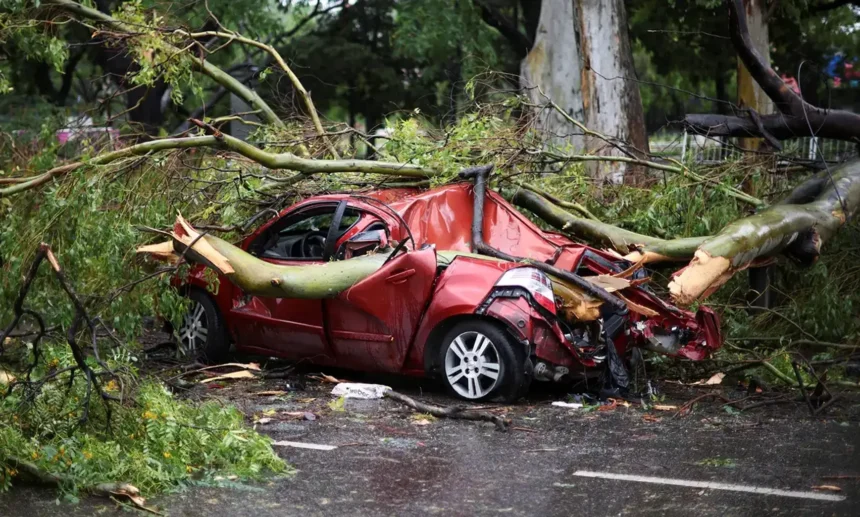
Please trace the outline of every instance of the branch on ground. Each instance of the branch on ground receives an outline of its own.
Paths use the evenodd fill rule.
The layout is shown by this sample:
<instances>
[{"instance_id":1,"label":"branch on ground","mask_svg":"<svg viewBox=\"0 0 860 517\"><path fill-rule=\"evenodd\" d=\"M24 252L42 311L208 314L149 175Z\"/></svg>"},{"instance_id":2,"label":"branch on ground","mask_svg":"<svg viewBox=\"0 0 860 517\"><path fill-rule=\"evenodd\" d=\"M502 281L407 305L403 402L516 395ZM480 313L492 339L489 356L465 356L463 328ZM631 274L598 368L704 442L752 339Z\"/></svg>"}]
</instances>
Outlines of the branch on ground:
<instances>
[{"instance_id":1,"label":"branch on ground","mask_svg":"<svg viewBox=\"0 0 860 517\"><path fill-rule=\"evenodd\" d=\"M439 417L468 420L483 421L493 422L499 430L506 431L511 422L497 415L481 411L475 411L460 407L455 406L451 407L444 407L420 402L412 398L392 390L387 390L383 393L385 397L402 403L417 411Z\"/></svg>"}]
</instances>

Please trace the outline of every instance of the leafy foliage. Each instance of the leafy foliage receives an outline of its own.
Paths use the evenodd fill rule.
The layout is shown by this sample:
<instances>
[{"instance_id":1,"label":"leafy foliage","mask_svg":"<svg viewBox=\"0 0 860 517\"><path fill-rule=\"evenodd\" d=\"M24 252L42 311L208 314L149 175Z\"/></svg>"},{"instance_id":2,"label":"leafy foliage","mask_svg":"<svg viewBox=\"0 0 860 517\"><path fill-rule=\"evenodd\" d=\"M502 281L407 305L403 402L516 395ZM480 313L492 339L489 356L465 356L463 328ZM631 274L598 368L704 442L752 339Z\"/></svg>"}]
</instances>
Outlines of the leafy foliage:
<instances>
[{"instance_id":1,"label":"leafy foliage","mask_svg":"<svg viewBox=\"0 0 860 517\"><path fill-rule=\"evenodd\" d=\"M149 380L138 385L134 372L135 357L121 348L113 350L107 361L112 370L126 373L106 384L108 391L123 398L124 402L112 405L112 414L109 423L102 404L95 396L89 403L88 420L81 426L82 405L87 399L85 380L79 375L68 384L66 374L47 381L41 392L34 394L19 387L9 393L8 385L0 384L3 395L0 402L0 491L9 489L17 474L19 460L30 462L42 471L68 479L69 483L61 487L72 495L82 488L105 482L127 482L150 494L177 487L192 480L208 479L218 474L235 475L246 478L257 478L267 472L288 472L287 467L272 450L270 440L245 427L242 414L234 408L214 402L195 404L176 400L162 385ZM33 379L50 379L51 375L75 364L67 346L46 346L41 362L33 372ZM30 361L31 351L26 342L12 343L12 353L17 351L21 360Z\"/></svg>"},{"instance_id":2,"label":"leafy foliage","mask_svg":"<svg viewBox=\"0 0 860 517\"><path fill-rule=\"evenodd\" d=\"M392 36L396 53L418 61L426 67L431 67L428 71L440 78L444 78L444 68L453 61L462 66L461 78L472 77L486 70L498 70L500 64L499 35L482 21L479 7L475 3L455 0L407 0L399 3L397 14L397 27Z\"/></svg>"}]
</instances>

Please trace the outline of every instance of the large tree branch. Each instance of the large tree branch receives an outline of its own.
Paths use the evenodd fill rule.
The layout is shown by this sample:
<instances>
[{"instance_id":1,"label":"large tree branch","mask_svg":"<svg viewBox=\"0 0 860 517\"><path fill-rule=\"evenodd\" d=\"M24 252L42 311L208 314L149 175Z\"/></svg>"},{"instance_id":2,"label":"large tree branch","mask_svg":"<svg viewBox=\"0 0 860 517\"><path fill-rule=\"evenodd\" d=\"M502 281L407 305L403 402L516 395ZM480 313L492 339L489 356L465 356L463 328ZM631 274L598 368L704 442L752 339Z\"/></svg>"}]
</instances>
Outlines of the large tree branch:
<instances>
[{"instance_id":1,"label":"large tree branch","mask_svg":"<svg viewBox=\"0 0 860 517\"><path fill-rule=\"evenodd\" d=\"M673 299L679 304L686 305L707 296L728 280L734 273L750 266L757 260L784 253L805 264L813 263L818 256L821 244L828 239L860 209L860 161L853 161L833 171L833 181L822 184L815 178L796 189L789 197L790 201L803 202L820 189L814 200L804 204L778 204L756 214L729 224L718 233L701 244L689 266L680 272L669 285Z\"/></svg>"},{"instance_id":2,"label":"large tree branch","mask_svg":"<svg viewBox=\"0 0 860 517\"><path fill-rule=\"evenodd\" d=\"M376 271L387 261L388 255L384 253L371 254L346 260L299 266L289 266L270 264L217 237L198 232L179 215L167 243L138 247L138 253L151 254L154 258L176 262L183 258L194 263L201 263L225 276L246 293L260 297L311 299L330 298L335 296Z\"/></svg>"},{"instance_id":3,"label":"large tree branch","mask_svg":"<svg viewBox=\"0 0 860 517\"><path fill-rule=\"evenodd\" d=\"M810 136L810 127L813 135L824 138L843 139L847 130L842 126L830 123L826 117L798 117L777 113L777 114L760 116L761 128L751 117L745 117L710 114L691 114L685 116L684 125L689 132L714 137L762 137L762 129L779 140Z\"/></svg>"},{"instance_id":4,"label":"large tree branch","mask_svg":"<svg viewBox=\"0 0 860 517\"><path fill-rule=\"evenodd\" d=\"M717 125L715 120L704 120L688 117L686 123L698 132L707 131L708 127L726 124L723 132L733 136L744 136L748 135L764 136L767 132L777 138L803 135L807 136L820 135L828 138L860 142L860 115L848 111L823 109L810 104L790 88L785 83L758 51L752 42L747 21L743 0L725 0L729 13L729 30L732 42L739 57L750 74L785 117L781 119L774 116L761 117L764 135L753 119L748 124L736 118L722 120Z\"/></svg>"},{"instance_id":5,"label":"large tree branch","mask_svg":"<svg viewBox=\"0 0 860 517\"><path fill-rule=\"evenodd\" d=\"M287 169L309 174L347 172L372 173L421 178L425 178L434 175L434 171L416 165L355 159L337 160L316 160L299 157L291 153L272 153L258 148L234 137L216 131L213 135L191 137L159 139L138 144L97 156L87 162L77 162L57 167L35 176L27 178L22 178L20 182L0 190L0 198L25 191L45 184L53 179L86 165L104 165L122 159L161 151L205 147L221 148L235 152L271 169Z\"/></svg>"},{"instance_id":6,"label":"large tree branch","mask_svg":"<svg viewBox=\"0 0 860 517\"><path fill-rule=\"evenodd\" d=\"M267 123L282 127L284 123L275 113L271 107L252 89L218 67L203 59L195 59L191 61L195 69L226 88L249 105L255 110L259 110L263 118ZM42 4L59 8L73 16L103 24L115 31L126 33L136 33L135 29L109 15L71 0L45 0ZM184 51L168 44L168 51L179 53Z\"/></svg>"},{"instance_id":7,"label":"large tree branch","mask_svg":"<svg viewBox=\"0 0 860 517\"><path fill-rule=\"evenodd\" d=\"M562 231L591 244L607 246L634 262L646 263L668 261L683 261L690 260L699 245L710 237L697 237L668 240L648 236L595 220L577 217L558 206L532 190L519 189L511 200L515 205L527 209L546 222Z\"/></svg>"},{"instance_id":8,"label":"large tree branch","mask_svg":"<svg viewBox=\"0 0 860 517\"><path fill-rule=\"evenodd\" d=\"M338 153L328 138L323 128L317 111L309 93L278 51L272 46L253 39L242 36L235 32L213 31L195 32L191 33L177 29L173 32L193 39L208 38L220 38L238 42L255 47L269 54L290 80L294 88L303 102L318 135L322 137L333 157L339 158Z\"/></svg>"},{"instance_id":9,"label":"large tree branch","mask_svg":"<svg viewBox=\"0 0 860 517\"><path fill-rule=\"evenodd\" d=\"M675 303L687 305L707 297L736 273L761 261L782 254L804 265L812 265L819 257L821 245L860 210L860 159L833 170L833 182L825 172L814 176L794 189L784 200L758 213L731 223L713 236L666 240L643 235L594 220L574 216L530 189L519 190L513 197L513 203L528 210L558 229L587 242L605 245L622 254L630 261L646 263L679 260L691 260L689 265L677 273L668 286Z\"/></svg>"}]
</instances>

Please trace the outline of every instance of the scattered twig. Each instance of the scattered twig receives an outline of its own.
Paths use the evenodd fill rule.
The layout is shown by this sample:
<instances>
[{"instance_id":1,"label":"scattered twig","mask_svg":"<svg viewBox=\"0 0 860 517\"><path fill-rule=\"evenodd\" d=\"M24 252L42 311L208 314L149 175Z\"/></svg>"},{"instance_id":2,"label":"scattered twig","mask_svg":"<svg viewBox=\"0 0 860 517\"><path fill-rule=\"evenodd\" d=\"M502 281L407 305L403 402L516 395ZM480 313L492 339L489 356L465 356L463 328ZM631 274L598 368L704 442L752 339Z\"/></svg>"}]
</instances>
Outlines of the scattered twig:
<instances>
[{"instance_id":1,"label":"scattered twig","mask_svg":"<svg viewBox=\"0 0 860 517\"><path fill-rule=\"evenodd\" d=\"M499 416L480 411L474 411L467 408L455 406L446 407L438 406L420 402L410 397L392 390L388 390L384 392L384 396L391 399L402 403L417 411L430 414L436 417L493 422L500 431L506 431L511 422Z\"/></svg>"},{"instance_id":2,"label":"scattered twig","mask_svg":"<svg viewBox=\"0 0 860 517\"><path fill-rule=\"evenodd\" d=\"M800 374L798 366L795 360L791 362L793 371L797 379L798 386L802 393L808 407L811 416L815 416L815 408L812 403L804 385L803 380Z\"/></svg>"},{"instance_id":3,"label":"scattered twig","mask_svg":"<svg viewBox=\"0 0 860 517\"><path fill-rule=\"evenodd\" d=\"M782 397L778 398L772 399L749 404L739 410L743 412L760 407L791 402L791 397Z\"/></svg>"},{"instance_id":4,"label":"scattered twig","mask_svg":"<svg viewBox=\"0 0 860 517\"><path fill-rule=\"evenodd\" d=\"M23 304L42 262L47 260L60 286L72 302L75 312L72 322L67 331L66 338L77 367L67 368L62 372L70 372L70 386L76 370L81 371L86 381L86 394L82 402L82 413L77 425L83 425L89 418L90 400L93 388L105 406L107 426L109 432L111 419L111 407L108 401L119 401L119 398L106 392L102 387L99 377L114 374L99 357L97 342L97 320L89 316L83 303L66 279L62 268L48 245L42 242L39 246L13 306L13 319L0 336L0 345L4 344L6 338L17 326L24 315L29 315L37 321L39 332L32 341L33 360L28 369L25 379L13 381L6 391L7 397L18 385L23 386L30 391L29 399L33 398L38 391L50 380L56 377L56 373L39 380L31 381L31 375L38 363L41 352L39 342L45 334L44 319L34 311L24 308ZM81 323L86 323L90 333L93 351L96 361L104 370L95 372L87 362L84 351L76 340ZM0 346L0 355L4 351Z\"/></svg>"},{"instance_id":5,"label":"scattered twig","mask_svg":"<svg viewBox=\"0 0 860 517\"><path fill-rule=\"evenodd\" d=\"M698 402L707 398L713 398L711 397L719 398L727 403L733 402L721 393L708 393L696 397L683 404L675 414L674 417L684 416L688 414L692 411L693 406Z\"/></svg>"},{"instance_id":6,"label":"scattered twig","mask_svg":"<svg viewBox=\"0 0 860 517\"><path fill-rule=\"evenodd\" d=\"M831 398L825 402L813 411L813 416L816 416L824 410L833 404L837 401L839 397L837 396L831 396Z\"/></svg>"}]
</instances>

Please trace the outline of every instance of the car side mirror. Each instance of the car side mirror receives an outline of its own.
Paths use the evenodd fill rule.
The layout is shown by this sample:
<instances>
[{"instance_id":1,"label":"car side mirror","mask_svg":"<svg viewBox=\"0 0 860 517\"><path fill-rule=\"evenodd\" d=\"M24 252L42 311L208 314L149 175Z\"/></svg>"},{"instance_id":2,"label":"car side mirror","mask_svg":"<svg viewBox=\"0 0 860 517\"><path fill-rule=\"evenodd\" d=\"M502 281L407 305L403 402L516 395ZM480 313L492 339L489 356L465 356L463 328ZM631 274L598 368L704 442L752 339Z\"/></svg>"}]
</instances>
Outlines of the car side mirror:
<instances>
[{"instance_id":1,"label":"car side mirror","mask_svg":"<svg viewBox=\"0 0 860 517\"><path fill-rule=\"evenodd\" d=\"M348 259L363 255L377 248L385 248L389 246L389 241L385 230L369 230L357 234L350 238L346 243L342 244L337 254L337 259Z\"/></svg>"}]
</instances>

